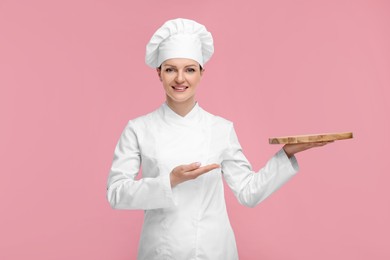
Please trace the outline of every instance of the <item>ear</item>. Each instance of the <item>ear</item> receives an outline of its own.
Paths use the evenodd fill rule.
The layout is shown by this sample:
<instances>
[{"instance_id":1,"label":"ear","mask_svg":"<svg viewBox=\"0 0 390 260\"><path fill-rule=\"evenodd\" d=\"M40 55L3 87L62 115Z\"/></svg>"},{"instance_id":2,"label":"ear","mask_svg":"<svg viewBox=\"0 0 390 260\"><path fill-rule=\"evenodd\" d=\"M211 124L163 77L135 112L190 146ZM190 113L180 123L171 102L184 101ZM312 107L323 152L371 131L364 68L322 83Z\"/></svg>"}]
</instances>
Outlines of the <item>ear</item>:
<instances>
[{"instance_id":1,"label":"ear","mask_svg":"<svg viewBox=\"0 0 390 260\"><path fill-rule=\"evenodd\" d=\"M160 68L156 68L157 73L160 80L161 81L162 81L161 74L161 69Z\"/></svg>"},{"instance_id":2,"label":"ear","mask_svg":"<svg viewBox=\"0 0 390 260\"><path fill-rule=\"evenodd\" d=\"M205 69L203 67L201 71L200 69L200 76L203 76L203 74L205 71Z\"/></svg>"}]
</instances>

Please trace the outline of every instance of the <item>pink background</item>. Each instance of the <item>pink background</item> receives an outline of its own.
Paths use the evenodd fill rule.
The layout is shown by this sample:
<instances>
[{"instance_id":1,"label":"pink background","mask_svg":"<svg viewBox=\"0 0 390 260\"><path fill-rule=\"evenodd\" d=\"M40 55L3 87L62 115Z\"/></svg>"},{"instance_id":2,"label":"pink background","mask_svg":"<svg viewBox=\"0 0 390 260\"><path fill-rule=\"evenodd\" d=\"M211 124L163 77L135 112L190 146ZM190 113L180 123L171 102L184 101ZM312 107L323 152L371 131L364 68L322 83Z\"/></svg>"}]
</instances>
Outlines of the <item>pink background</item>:
<instances>
[{"instance_id":1,"label":"pink background","mask_svg":"<svg viewBox=\"0 0 390 260\"><path fill-rule=\"evenodd\" d=\"M340 131L354 131L354 140L342 141L298 155L301 171L294 179L258 207L251 209L239 205L229 189L226 194L229 213L236 236L241 259L293 260L316 259L390 259L390 177L389 166L390 98L390 1L258 1L209 0L125 1L93 0L52 1L48 0L22 1L0 0L0 170L1 176L0 259L106 259L135 259L143 216L143 211L116 211L111 209L105 197L107 177L117 139L128 120L154 110L164 101L164 93L155 72L144 64L145 45L155 30L166 20L178 17L194 19L206 25L214 35L216 52L209 63L198 93L198 101L206 110L234 121L244 151L256 171L281 147L267 144L269 136Z\"/></svg>"}]
</instances>

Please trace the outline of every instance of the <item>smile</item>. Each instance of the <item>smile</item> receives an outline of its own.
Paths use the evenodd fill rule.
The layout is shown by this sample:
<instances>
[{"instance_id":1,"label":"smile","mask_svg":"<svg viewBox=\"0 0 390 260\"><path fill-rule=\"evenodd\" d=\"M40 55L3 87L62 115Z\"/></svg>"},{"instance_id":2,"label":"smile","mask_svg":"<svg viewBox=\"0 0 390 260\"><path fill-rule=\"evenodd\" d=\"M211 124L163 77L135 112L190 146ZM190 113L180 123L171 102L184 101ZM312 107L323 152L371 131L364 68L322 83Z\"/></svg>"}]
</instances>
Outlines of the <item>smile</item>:
<instances>
[{"instance_id":1,"label":"smile","mask_svg":"<svg viewBox=\"0 0 390 260\"><path fill-rule=\"evenodd\" d=\"M181 92L185 91L188 87L189 86L172 86L172 88L176 91Z\"/></svg>"}]
</instances>

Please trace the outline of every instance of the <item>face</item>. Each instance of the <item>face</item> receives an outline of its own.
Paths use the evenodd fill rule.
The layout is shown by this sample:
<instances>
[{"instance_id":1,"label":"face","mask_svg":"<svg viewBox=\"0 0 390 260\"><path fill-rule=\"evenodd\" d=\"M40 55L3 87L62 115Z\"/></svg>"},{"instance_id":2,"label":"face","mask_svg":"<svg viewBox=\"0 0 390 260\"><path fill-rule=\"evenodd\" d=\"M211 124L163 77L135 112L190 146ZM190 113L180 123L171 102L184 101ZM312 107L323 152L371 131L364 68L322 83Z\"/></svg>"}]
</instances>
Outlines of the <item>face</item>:
<instances>
[{"instance_id":1,"label":"face","mask_svg":"<svg viewBox=\"0 0 390 260\"><path fill-rule=\"evenodd\" d=\"M158 74L163 84L166 94L167 101L169 104L176 103L186 103L191 104L195 103L195 94L197 86L201 79L203 72L200 68L199 63L191 59L179 58L165 60L161 65L161 69L157 69Z\"/></svg>"}]
</instances>

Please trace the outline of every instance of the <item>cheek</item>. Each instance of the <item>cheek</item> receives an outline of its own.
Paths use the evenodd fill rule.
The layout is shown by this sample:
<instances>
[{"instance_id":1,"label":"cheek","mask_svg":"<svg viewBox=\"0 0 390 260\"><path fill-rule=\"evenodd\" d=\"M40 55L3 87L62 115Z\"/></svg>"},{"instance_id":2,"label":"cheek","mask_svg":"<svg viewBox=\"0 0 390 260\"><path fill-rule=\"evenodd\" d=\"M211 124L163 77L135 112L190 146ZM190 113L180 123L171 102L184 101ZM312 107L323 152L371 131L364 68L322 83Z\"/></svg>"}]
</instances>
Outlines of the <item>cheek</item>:
<instances>
[{"instance_id":1,"label":"cheek","mask_svg":"<svg viewBox=\"0 0 390 260\"><path fill-rule=\"evenodd\" d=\"M166 82L164 82L163 85L164 89L166 90L170 89L170 84Z\"/></svg>"},{"instance_id":2,"label":"cheek","mask_svg":"<svg viewBox=\"0 0 390 260\"><path fill-rule=\"evenodd\" d=\"M191 78L191 82L193 86L195 86L199 84L201 78L199 76L195 76Z\"/></svg>"},{"instance_id":3,"label":"cheek","mask_svg":"<svg viewBox=\"0 0 390 260\"><path fill-rule=\"evenodd\" d=\"M169 86L171 82L170 78L166 76L162 76L162 82L164 86L165 88L165 86Z\"/></svg>"}]
</instances>

